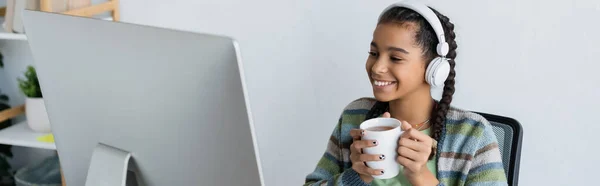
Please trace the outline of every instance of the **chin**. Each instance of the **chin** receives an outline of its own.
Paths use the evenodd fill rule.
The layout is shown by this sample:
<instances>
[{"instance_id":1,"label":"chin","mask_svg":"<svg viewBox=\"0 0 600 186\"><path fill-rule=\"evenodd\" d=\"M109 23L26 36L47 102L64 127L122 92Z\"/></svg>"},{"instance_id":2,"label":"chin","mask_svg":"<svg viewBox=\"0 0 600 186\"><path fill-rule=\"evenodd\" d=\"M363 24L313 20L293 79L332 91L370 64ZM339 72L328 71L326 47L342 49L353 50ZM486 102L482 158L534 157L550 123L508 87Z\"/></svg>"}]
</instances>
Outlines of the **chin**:
<instances>
[{"instance_id":1,"label":"chin","mask_svg":"<svg viewBox=\"0 0 600 186\"><path fill-rule=\"evenodd\" d=\"M397 99L397 96L395 95L386 94L374 93L374 97L377 101L384 102L389 102Z\"/></svg>"}]
</instances>

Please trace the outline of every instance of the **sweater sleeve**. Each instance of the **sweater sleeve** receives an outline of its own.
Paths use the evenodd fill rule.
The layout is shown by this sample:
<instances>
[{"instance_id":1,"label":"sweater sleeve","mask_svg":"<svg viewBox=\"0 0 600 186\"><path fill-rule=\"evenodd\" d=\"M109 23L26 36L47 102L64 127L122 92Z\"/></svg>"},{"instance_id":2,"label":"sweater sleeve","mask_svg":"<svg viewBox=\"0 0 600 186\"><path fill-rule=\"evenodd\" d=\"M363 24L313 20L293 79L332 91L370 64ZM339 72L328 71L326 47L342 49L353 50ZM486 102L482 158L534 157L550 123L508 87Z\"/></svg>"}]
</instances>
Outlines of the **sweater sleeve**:
<instances>
[{"instance_id":1,"label":"sweater sleeve","mask_svg":"<svg viewBox=\"0 0 600 186\"><path fill-rule=\"evenodd\" d=\"M341 117L329 140L326 151L319 161L314 171L306 176L304 186L368 186L369 184L364 183L357 172L352 169L349 160L349 154L346 152L349 152L348 145L343 145L342 140L342 120ZM348 160L348 162L344 162L344 160ZM343 134L346 135L350 134Z\"/></svg>"},{"instance_id":2,"label":"sweater sleeve","mask_svg":"<svg viewBox=\"0 0 600 186\"><path fill-rule=\"evenodd\" d=\"M503 186L508 185L506 176L504 171L502 159L496 136L493 131L491 126L488 121L484 121L482 129L482 137L478 144L478 149L475 153L466 179L465 185L470 186Z\"/></svg>"}]
</instances>

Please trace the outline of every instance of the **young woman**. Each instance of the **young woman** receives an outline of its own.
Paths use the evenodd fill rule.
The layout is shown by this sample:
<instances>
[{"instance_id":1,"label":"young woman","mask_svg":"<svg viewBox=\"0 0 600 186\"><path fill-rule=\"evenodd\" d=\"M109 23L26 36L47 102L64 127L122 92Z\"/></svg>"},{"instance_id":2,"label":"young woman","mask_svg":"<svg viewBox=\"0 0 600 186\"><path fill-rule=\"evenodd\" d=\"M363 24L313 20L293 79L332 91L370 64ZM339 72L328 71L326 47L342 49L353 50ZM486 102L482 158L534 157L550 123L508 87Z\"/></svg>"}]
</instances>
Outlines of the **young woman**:
<instances>
[{"instance_id":1,"label":"young woman","mask_svg":"<svg viewBox=\"0 0 600 186\"><path fill-rule=\"evenodd\" d=\"M381 185L443 185L447 186L462 185L507 185L500 153L495 136L488 121L479 115L450 106L455 88L455 63L457 44L455 40L454 25L448 18L434 9L413 1L405 0L386 9L381 15L374 31L366 66L368 77L372 83L374 98L361 98L350 103L344 110L329 140L326 152L317 165L315 171L308 175L304 185L336 185L340 186ZM383 170L376 170L366 166L365 161L379 161L387 157L376 154L361 154L362 148L376 146L376 141L361 140L362 134L369 132L358 129L361 122L374 117L392 117L402 121L403 134L398 142L398 157L395 161L403 166L402 172L392 179L374 179L373 175L381 175ZM433 85L443 85L442 99L438 101L433 99L430 91ZM433 61L447 59L445 70L442 63L432 65ZM445 39L446 44L438 38Z\"/></svg>"}]
</instances>

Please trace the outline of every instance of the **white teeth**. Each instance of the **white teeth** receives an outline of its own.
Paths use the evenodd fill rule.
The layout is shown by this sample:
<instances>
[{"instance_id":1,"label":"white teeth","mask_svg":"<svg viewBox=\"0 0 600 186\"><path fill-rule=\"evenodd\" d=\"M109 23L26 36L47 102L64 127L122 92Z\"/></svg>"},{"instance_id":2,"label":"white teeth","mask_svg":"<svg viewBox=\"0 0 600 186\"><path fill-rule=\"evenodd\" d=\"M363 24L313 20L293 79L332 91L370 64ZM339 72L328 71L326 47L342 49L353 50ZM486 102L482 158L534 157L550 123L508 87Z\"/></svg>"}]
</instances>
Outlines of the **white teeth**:
<instances>
[{"instance_id":1,"label":"white teeth","mask_svg":"<svg viewBox=\"0 0 600 186\"><path fill-rule=\"evenodd\" d=\"M374 83L376 86L384 86L392 84L394 82L389 82L379 81L375 80Z\"/></svg>"}]
</instances>

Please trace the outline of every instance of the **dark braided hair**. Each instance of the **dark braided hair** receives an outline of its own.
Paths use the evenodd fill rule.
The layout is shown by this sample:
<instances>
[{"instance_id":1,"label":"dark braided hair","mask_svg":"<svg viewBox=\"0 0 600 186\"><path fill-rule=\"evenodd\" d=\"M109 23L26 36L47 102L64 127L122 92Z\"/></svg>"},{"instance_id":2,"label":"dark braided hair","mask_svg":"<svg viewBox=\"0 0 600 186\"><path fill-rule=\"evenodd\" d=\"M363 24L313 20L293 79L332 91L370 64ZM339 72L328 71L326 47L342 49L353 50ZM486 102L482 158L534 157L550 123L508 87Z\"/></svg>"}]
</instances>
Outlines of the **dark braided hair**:
<instances>
[{"instance_id":1,"label":"dark braided hair","mask_svg":"<svg viewBox=\"0 0 600 186\"><path fill-rule=\"evenodd\" d=\"M433 8L430 8L438 17L444 29L446 41L449 46L449 51L446 56L448 59L450 66L450 72L445 82L441 99L431 113L432 138L438 141L440 140L446 117L455 89L455 62L457 45L455 40L456 36L454 32L454 24L450 22L449 18L443 15ZM383 13L379 19L378 24L394 23L398 24L413 23L418 26L418 30L416 30L415 43L422 48L424 57L428 63L438 55L436 51L438 40L433 29L426 19L413 10L401 7L395 7ZM367 119L377 117L389 110L389 102L377 102L367 115Z\"/></svg>"}]
</instances>

